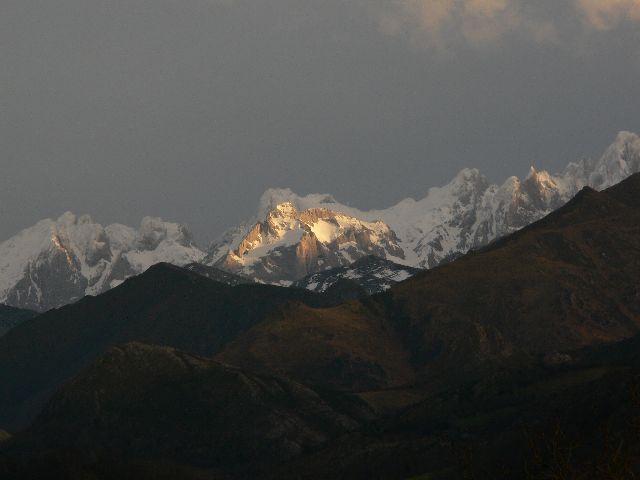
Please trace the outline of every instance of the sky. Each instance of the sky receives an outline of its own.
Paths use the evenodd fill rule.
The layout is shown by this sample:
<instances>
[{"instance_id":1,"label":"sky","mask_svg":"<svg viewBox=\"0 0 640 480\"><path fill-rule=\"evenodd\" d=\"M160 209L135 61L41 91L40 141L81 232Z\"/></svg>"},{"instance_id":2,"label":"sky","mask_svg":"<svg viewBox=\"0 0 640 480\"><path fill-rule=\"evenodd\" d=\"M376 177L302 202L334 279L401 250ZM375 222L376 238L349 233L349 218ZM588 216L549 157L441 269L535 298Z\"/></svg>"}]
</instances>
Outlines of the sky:
<instances>
[{"instance_id":1,"label":"sky","mask_svg":"<svg viewBox=\"0 0 640 480\"><path fill-rule=\"evenodd\" d=\"M301 194L316 192L332 194L340 201L362 209L387 207L406 197L422 198L430 187L447 183L462 167L478 167L491 181L500 182L510 175L525 175L530 165L558 172L570 161L600 155L620 130L640 131L640 0L270 0L1 0L0 5L0 241L45 217L57 217L66 210L90 214L102 224L118 222L135 226L148 214L188 224L203 245L229 227L254 215L261 194L269 187L288 187Z\"/></svg>"}]
</instances>

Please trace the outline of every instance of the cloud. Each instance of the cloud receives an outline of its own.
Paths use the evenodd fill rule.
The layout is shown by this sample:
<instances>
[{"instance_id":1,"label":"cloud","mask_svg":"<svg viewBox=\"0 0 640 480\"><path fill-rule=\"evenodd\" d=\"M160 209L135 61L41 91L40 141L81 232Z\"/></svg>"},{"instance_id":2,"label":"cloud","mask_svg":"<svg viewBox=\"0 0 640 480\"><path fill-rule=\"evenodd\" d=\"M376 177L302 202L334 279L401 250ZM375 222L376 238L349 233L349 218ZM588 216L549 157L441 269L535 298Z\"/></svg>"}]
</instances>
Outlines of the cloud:
<instances>
[{"instance_id":1,"label":"cloud","mask_svg":"<svg viewBox=\"0 0 640 480\"><path fill-rule=\"evenodd\" d=\"M380 14L380 24L383 32L392 35L398 35L406 33L420 32L428 36L430 41L437 42L443 26L450 21L455 4L455 0L435 0L428 2L420 0L393 0L388 4L381 7L375 11Z\"/></svg>"},{"instance_id":2,"label":"cloud","mask_svg":"<svg viewBox=\"0 0 640 480\"><path fill-rule=\"evenodd\" d=\"M640 22L640 0L576 0L576 6L582 15L585 22L588 26L600 31L612 30L625 21L629 21Z\"/></svg>"},{"instance_id":3,"label":"cloud","mask_svg":"<svg viewBox=\"0 0 640 480\"><path fill-rule=\"evenodd\" d=\"M383 31L389 34L402 34L411 37L415 41L425 41L434 46L447 46L460 40L478 46L492 43L510 32L521 31L529 32L540 41L547 41L554 37L553 25L548 22L543 22L529 18L525 13L522 0L394 0L388 2L380 18L380 24Z\"/></svg>"},{"instance_id":4,"label":"cloud","mask_svg":"<svg viewBox=\"0 0 640 480\"><path fill-rule=\"evenodd\" d=\"M484 43L485 42L493 41L504 34L520 26L523 22L523 20L518 4L508 0L469 0L461 4L461 13L460 13L462 32L465 38L471 41Z\"/></svg>"},{"instance_id":5,"label":"cloud","mask_svg":"<svg viewBox=\"0 0 640 480\"><path fill-rule=\"evenodd\" d=\"M538 43L559 43L561 36L566 40L572 36L614 29L625 21L640 21L640 0L572 0L568 2L517 0L389 0L383 4L377 3L381 29L387 34L408 36L414 42L437 47L448 47L462 42L474 46L483 46L493 44L507 35L519 35Z\"/></svg>"}]
</instances>

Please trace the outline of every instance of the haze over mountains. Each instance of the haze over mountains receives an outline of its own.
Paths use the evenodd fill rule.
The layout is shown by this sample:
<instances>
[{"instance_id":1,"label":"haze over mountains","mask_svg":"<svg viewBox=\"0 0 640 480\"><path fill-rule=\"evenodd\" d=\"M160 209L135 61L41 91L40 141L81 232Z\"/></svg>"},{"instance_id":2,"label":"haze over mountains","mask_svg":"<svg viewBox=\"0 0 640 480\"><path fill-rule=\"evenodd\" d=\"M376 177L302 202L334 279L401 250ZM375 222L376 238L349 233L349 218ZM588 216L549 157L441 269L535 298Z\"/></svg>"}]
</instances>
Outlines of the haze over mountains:
<instances>
[{"instance_id":1,"label":"haze over mountains","mask_svg":"<svg viewBox=\"0 0 640 480\"><path fill-rule=\"evenodd\" d=\"M563 173L553 175L533 169L524 180L512 176L501 185L492 185L475 169L464 169L445 187L431 188L422 200L407 199L385 210L361 211L339 203L331 195L319 194L300 196L287 189L271 189L263 195L256 217L230 230L205 251L197 247L186 226L146 217L138 230L118 224L102 227L89 217L66 213L56 220L44 220L0 244L0 302L18 307L42 311L68 304L84 296L102 293L159 261L179 265L202 263L261 282L288 286L318 272L349 265L361 258L372 255L407 267L430 268L523 227L561 206L586 185L601 191L640 170L640 138L633 133L621 132L600 158L570 163ZM357 278L356 273L345 271L340 276ZM379 290L393 283L381 279Z\"/></svg>"}]
</instances>

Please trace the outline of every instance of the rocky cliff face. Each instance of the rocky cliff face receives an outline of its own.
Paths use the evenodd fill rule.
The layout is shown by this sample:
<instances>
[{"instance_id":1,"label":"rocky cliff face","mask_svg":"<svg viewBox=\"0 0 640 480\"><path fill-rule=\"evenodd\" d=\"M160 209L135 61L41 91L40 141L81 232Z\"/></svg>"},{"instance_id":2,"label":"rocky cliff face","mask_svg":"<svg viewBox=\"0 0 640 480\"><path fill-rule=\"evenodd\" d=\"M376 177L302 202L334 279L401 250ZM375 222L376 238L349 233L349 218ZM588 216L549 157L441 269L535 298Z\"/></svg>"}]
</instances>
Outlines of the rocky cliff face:
<instances>
[{"instance_id":1,"label":"rocky cliff face","mask_svg":"<svg viewBox=\"0 0 640 480\"><path fill-rule=\"evenodd\" d=\"M304 272L312 273L314 268L320 270L336 266L335 263L319 263L306 268L284 268L281 274L271 275L261 269L280 270L282 265L297 261L302 257L272 254L272 250L258 247L268 231L269 215L277 215L278 206L286 203L288 209L310 211L322 209L324 218L341 216L356 219L361 223L378 222L391 230L386 236L393 241L393 249L382 245L374 254L401 264L421 268L430 268L469 250L481 247L495 239L515 231L539 219L566 203L585 185L601 191L640 170L640 137L628 132L621 132L600 158L570 163L562 173L552 174L532 168L526 178L509 177L502 185L492 185L477 169L464 169L446 186L429 189L427 195L421 200L407 199L385 210L363 211L338 203L331 195L319 194L300 196L287 189L273 189L266 191L261 200L257 218L229 231L209 248L207 261L212 264L219 262L267 281L279 278L299 279ZM286 237L312 258L326 256L320 247L319 254L311 253L315 245L313 239ZM333 245L320 241L326 249L332 250L345 242ZM263 267L252 268L257 263L263 263ZM244 257L251 259L243 264ZM259 222L266 217L266 223Z\"/></svg>"},{"instance_id":2,"label":"rocky cliff face","mask_svg":"<svg viewBox=\"0 0 640 480\"><path fill-rule=\"evenodd\" d=\"M290 285L292 281L304 277L308 274L331 268L348 265L363 256L374 255L384 258L405 255L399 246L396 234L382 221L368 222L324 208L315 208L299 211L292 202L277 203L266 215L265 220L257 223L241 238L236 248L216 260L211 254L208 260L227 270L240 273L267 283Z\"/></svg>"}]
</instances>

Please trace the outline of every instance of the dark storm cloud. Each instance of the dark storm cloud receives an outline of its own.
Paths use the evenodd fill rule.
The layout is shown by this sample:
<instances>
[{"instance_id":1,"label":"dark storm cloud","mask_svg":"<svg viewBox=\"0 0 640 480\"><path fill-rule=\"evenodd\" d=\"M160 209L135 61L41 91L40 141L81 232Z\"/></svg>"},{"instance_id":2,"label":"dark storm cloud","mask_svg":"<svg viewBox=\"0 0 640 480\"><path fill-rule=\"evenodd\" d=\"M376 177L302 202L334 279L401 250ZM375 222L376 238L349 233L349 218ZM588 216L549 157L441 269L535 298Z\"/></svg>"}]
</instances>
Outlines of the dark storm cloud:
<instances>
[{"instance_id":1,"label":"dark storm cloud","mask_svg":"<svg viewBox=\"0 0 640 480\"><path fill-rule=\"evenodd\" d=\"M637 108L640 91L640 18L637 0L518 1L514 0L269 0L46 0L4 0L0 5L0 239L42 218L69 210L92 213L98 221L137 224L144 214L188 222L201 238L209 238L252 213L261 192L271 186L288 186L299 192L324 191L334 193L337 198L363 208L385 206L407 196L422 196L430 186L445 183L463 166L478 167L493 180L524 173L531 163L555 171L571 160L600 153L619 129L640 130Z\"/></svg>"}]
</instances>

